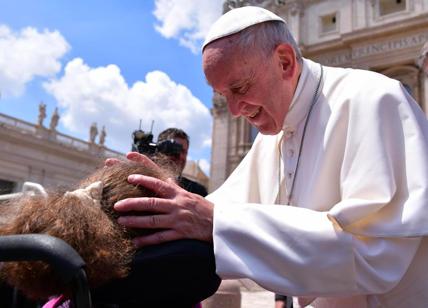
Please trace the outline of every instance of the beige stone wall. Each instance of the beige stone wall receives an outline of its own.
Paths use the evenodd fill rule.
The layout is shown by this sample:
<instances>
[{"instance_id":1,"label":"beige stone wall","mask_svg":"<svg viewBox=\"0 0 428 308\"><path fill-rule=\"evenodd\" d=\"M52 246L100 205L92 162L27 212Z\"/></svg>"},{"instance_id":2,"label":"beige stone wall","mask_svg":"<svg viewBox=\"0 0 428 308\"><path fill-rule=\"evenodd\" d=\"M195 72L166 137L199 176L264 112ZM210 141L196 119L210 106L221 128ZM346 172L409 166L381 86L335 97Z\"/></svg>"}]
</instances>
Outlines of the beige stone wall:
<instances>
[{"instance_id":1,"label":"beige stone wall","mask_svg":"<svg viewBox=\"0 0 428 308\"><path fill-rule=\"evenodd\" d=\"M199 165L198 161L187 160L185 167L183 170L182 175L185 177L202 185L206 188L208 188L209 181L209 177L205 174Z\"/></svg>"},{"instance_id":2,"label":"beige stone wall","mask_svg":"<svg viewBox=\"0 0 428 308\"><path fill-rule=\"evenodd\" d=\"M83 178L90 173L98 166L102 165L106 157L124 156L121 153L56 132L0 113L0 179L10 181L16 183L15 191L19 191L23 183L27 181L35 182L47 187L53 187L72 184Z\"/></svg>"}]
</instances>

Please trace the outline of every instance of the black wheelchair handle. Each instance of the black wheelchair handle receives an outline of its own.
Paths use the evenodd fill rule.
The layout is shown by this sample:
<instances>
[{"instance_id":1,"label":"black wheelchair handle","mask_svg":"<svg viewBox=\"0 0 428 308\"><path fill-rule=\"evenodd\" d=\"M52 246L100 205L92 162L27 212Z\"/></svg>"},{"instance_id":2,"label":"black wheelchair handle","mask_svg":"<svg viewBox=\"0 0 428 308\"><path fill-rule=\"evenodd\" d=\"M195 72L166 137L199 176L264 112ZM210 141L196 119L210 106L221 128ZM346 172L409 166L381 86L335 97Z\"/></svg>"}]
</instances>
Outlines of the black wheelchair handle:
<instances>
[{"instance_id":1,"label":"black wheelchair handle","mask_svg":"<svg viewBox=\"0 0 428 308\"><path fill-rule=\"evenodd\" d=\"M0 236L0 261L6 262L9 261L44 261L53 266L54 270L58 272L60 277L64 283L72 286L76 307L80 307L84 308L91 307L91 301L89 289L84 269L85 263L79 254L69 245L61 239L44 234L24 234L22 235L12 235Z\"/></svg>"}]
</instances>

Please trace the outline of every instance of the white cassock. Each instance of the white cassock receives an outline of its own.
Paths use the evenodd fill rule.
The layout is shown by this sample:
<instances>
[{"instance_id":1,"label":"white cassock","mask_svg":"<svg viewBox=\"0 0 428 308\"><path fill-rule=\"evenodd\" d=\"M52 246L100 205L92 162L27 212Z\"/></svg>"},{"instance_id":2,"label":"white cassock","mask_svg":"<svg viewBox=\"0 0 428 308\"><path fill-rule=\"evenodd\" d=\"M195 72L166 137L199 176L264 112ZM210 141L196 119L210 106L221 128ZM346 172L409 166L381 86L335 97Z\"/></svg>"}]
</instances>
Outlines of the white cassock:
<instances>
[{"instance_id":1,"label":"white cassock","mask_svg":"<svg viewBox=\"0 0 428 308\"><path fill-rule=\"evenodd\" d=\"M428 126L426 118L415 102L399 82L370 71L324 67L319 94L308 120L306 120L321 73L321 65L305 59L298 85L281 133L274 136L258 136L248 154L224 184L207 198L214 203L214 244L217 272L224 279L250 278L268 290L282 294L295 296L295 307L309 303L315 307L428 307L428 237L428 160ZM307 126L303 137L305 121Z\"/></svg>"}]
</instances>

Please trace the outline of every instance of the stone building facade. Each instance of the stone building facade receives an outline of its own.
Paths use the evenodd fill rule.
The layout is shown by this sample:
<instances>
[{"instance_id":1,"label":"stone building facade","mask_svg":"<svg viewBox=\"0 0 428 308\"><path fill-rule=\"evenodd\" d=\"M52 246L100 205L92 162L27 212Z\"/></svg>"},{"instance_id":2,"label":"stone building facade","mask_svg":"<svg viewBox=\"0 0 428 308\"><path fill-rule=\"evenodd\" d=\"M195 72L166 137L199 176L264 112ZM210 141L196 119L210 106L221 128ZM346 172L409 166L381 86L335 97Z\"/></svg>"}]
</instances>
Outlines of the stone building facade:
<instances>
[{"instance_id":1,"label":"stone building facade","mask_svg":"<svg viewBox=\"0 0 428 308\"><path fill-rule=\"evenodd\" d=\"M41 125L37 125L0 113L0 194L6 194L20 191L24 182L28 181L38 183L46 187L53 187L73 184L85 177L103 163L105 158L123 156L123 154L104 147L98 144L81 140L58 132L54 129L48 129Z\"/></svg>"},{"instance_id":2,"label":"stone building facade","mask_svg":"<svg viewBox=\"0 0 428 308\"><path fill-rule=\"evenodd\" d=\"M422 46L428 39L428 0L229 0L224 2L223 8L224 12L234 8L249 5L257 5L270 10L284 18L301 49L303 56L328 66L335 66L359 68L378 72L401 81L419 103L422 109L428 114L428 78L417 65L417 59ZM215 94L213 100L213 126L210 192L220 186L249 150L257 132L242 118L233 119L228 113L225 99Z\"/></svg>"},{"instance_id":3,"label":"stone building facade","mask_svg":"<svg viewBox=\"0 0 428 308\"><path fill-rule=\"evenodd\" d=\"M56 125L52 125L48 128L44 126L39 113L39 124L34 124L0 113L0 195L12 193L21 191L24 182L34 182L46 187L68 186L77 182L85 177L97 168L103 165L106 158L111 157L124 157L124 153L117 152L104 146L105 133L100 135L99 142L95 140L96 136L92 134L89 141L81 140L61 133L56 130ZM201 169L197 162L188 160L183 171L184 176L207 187L209 179Z\"/></svg>"},{"instance_id":4,"label":"stone building facade","mask_svg":"<svg viewBox=\"0 0 428 308\"><path fill-rule=\"evenodd\" d=\"M209 182L209 178L204 172L200 166L198 161L187 160L184 168L182 174L185 177L202 185L206 188L208 188Z\"/></svg>"}]
</instances>

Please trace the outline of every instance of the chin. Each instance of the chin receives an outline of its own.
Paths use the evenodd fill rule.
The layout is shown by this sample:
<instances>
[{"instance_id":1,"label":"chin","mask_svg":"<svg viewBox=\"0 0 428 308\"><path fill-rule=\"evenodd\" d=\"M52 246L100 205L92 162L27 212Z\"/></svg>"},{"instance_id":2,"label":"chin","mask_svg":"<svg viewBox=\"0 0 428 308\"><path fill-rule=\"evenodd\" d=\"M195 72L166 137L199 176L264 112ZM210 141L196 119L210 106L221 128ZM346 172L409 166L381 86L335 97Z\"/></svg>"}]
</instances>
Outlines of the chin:
<instances>
[{"instance_id":1,"label":"chin","mask_svg":"<svg viewBox=\"0 0 428 308\"><path fill-rule=\"evenodd\" d=\"M264 127L257 127L260 133L264 135L274 135L278 134L281 130L281 127Z\"/></svg>"}]
</instances>

